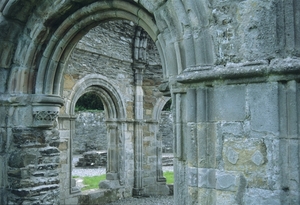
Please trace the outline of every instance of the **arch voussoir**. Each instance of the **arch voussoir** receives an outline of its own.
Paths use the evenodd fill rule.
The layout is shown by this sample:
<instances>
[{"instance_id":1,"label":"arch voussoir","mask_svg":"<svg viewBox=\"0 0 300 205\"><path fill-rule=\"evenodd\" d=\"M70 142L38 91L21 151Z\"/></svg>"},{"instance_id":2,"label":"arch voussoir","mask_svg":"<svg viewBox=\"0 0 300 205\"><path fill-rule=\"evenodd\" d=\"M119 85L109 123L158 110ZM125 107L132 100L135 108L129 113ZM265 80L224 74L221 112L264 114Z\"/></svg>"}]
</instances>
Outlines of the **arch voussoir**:
<instances>
[{"instance_id":1,"label":"arch voussoir","mask_svg":"<svg viewBox=\"0 0 300 205\"><path fill-rule=\"evenodd\" d=\"M58 67L55 62L63 60L62 56L68 57L73 46L77 42L72 39L79 39L83 36L90 26L102 21L113 19L126 19L138 24L145 29L154 40L155 40L158 33L158 30L153 22L152 18L147 16L147 12L141 12L141 9L127 2L119 1L114 1L110 3L104 2L96 2L79 10L65 20L53 35L50 41L51 42L43 54L45 57L40 65L38 76L35 84L42 84L44 88L35 90L38 94L40 92L50 94L57 93L59 89L56 85L60 85L62 71L59 71L64 67ZM70 42L75 42L70 46ZM66 49L69 45L70 49ZM147 19L145 21L141 18Z\"/></svg>"}]
</instances>

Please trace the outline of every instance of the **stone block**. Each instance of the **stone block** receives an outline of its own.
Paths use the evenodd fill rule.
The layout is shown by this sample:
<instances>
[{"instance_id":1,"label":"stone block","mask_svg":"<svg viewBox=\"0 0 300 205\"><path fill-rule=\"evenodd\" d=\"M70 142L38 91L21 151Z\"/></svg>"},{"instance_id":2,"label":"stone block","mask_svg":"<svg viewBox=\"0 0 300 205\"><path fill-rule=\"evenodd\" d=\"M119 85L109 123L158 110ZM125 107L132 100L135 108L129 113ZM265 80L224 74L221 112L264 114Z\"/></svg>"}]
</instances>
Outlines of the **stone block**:
<instances>
[{"instance_id":1,"label":"stone block","mask_svg":"<svg viewBox=\"0 0 300 205\"><path fill-rule=\"evenodd\" d=\"M61 151L66 151L68 148L68 140L62 140L59 142L59 147L57 148Z\"/></svg>"},{"instance_id":2,"label":"stone block","mask_svg":"<svg viewBox=\"0 0 300 205\"><path fill-rule=\"evenodd\" d=\"M40 152L42 156L48 156L59 155L60 151L60 150L55 147L47 147L39 149L39 153Z\"/></svg>"},{"instance_id":3,"label":"stone block","mask_svg":"<svg viewBox=\"0 0 300 205\"><path fill-rule=\"evenodd\" d=\"M76 205L74 204L78 204L78 196L76 196L74 197L67 198L66 197L65 202L64 204L68 205L71 204L69 205L73 204Z\"/></svg>"},{"instance_id":4,"label":"stone block","mask_svg":"<svg viewBox=\"0 0 300 205\"><path fill-rule=\"evenodd\" d=\"M237 190L238 182L238 176L234 175L236 174L225 172L217 171L215 176L216 180L216 189L221 190L231 191L235 191Z\"/></svg>"},{"instance_id":5,"label":"stone block","mask_svg":"<svg viewBox=\"0 0 300 205\"><path fill-rule=\"evenodd\" d=\"M71 135L70 130L60 130L60 138L63 139L63 138L66 139L70 138L70 133Z\"/></svg>"},{"instance_id":6,"label":"stone block","mask_svg":"<svg viewBox=\"0 0 300 205\"><path fill-rule=\"evenodd\" d=\"M201 188L216 188L216 170L212 169L199 168L198 171L198 187Z\"/></svg>"},{"instance_id":7,"label":"stone block","mask_svg":"<svg viewBox=\"0 0 300 205\"><path fill-rule=\"evenodd\" d=\"M11 119L10 123L15 127L25 126L27 127L31 127L33 122L33 117L31 107L24 106L24 107L13 108L9 108L9 116Z\"/></svg>"},{"instance_id":8,"label":"stone block","mask_svg":"<svg viewBox=\"0 0 300 205\"><path fill-rule=\"evenodd\" d=\"M215 198L216 204L220 205L218 204L227 205L239 205L239 204L236 200L236 194L234 192L228 191L216 191L216 200Z\"/></svg>"},{"instance_id":9,"label":"stone block","mask_svg":"<svg viewBox=\"0 0 300 205\"><path fill-rule=\"evenodd\" d=\"M244 196L244 204L251 205L258 205L256 204L263 205L281 205L281 195L279 190L270 190L253 188L250 188L246 189L246 192Z\"/></svg>"},{"instance_id":10,"label":"stone block","mask_svg":"<svg viewBox=\"0 0 300 205\"><path fill-rule=\"evenodd\" d=\"M152 13L156 11L159 7L165 3L165 1L163 0L150 1L148 0L140 0L139 2L150 12ZM134 1L138 2L137 0Z\"/></svg>"},{"instance_id":11,"label":"stone block","mask_svg":"<svg viewBox=\"0 0 300 205\"><path fill-rule=\"evenodd\" d=\"M251 126L251 130L261 132L268 132L273 134L278 135L279 129L279 119L278 112L279 108L278 103L278 83L269 83L267 84L252 84L247 86L247 92L248 98L249 110L251 114L250 120Z\"/></svg>"},{"instance_id":12,"label":"stone block","mask_svg":"<svg viewBox=\"0 0 300 205\"><path fill-rule=\"evenodd\" d=\"M218 124L216 123L206 123L202 122L197 124L197 136L198 156L198 167L207 168L216 168L217 163L216 156L217 152L216 147L216 142L218 142L219 135L219 131ZM208 150L210 150L209 154Z\"/></svg>"},{"instance_id":13,"label":"stone block","mask_svg":"<svg viewBox=\"0 0 300 205\"><path fill-rule=\"evenodd\" d=\"M226 86L215 87L209 90L208 100L209 108L208 112L210 113L208 117L210 121L241 121L245 120L246 116L246 87L242 85L228 85Z\"/></svg>"},{"instance_id":14,"label":"stone block","mask_svg":"<svg viewBox=\"0 0 300 205\"><path fill-rule=\"evenodd\" d=\"M4 93L6 89L6 83L4 82L7 82L8 72L9 74L8 70L0 67L0 93ZM0 124L1 126L1 122Z\"/></svg>"},{"instance_id":15,"label":"stone block","mask_svg":"<svg viewBox=\"0 0 300 205\"><path fill-rule=\"evenodd\" d=\"M4 178L6 174L5 171L6 173L6 169L5 167L7 166L3 166L7 163L5 161L5 156L4 158L1 154L0 157L0 163L3 167L0 169L0 191L1 189L1 188L5 186L5 183L6 179Z\"/></svg>"},{"instance_id":16,"label":"stone block","mask_svg":"<svg viewBox=\"0 0 300 205\"><path fill-rule=\"evenodd\" d=\"M230 136L241 137L245 135L244 125L243 122L226 122L221 124L222 135L225 136Z\"/></svg>"},{"instance_id":17,"label":"stone block","mask_svg":"<svg viewBox=\"0 0 300 205\"><path fill-rule=\"evenodd\" d=\"M7 134L5 130L6 129L0 128L0 153L2 153L6 151L7 143Z\"/></svg>"},{"instance_id":18,"label":"stone block","mask_svg":"<svg viewBox=\"0 0 300 205\"><path fill-rule=\"evenodd\" d=\"M229 137L224 139L223 149L222 154L223 152L223 158L224 166L225 170L230 171L238 171L244 173L249 186L252 186L264 188L268 187L268 182L267 184L268 179L266 175L268 171L268 152L267 147L264 140L255 138L254 139L248 138L241 138Z\"/></svg>"},{"instance_id":19,"label":"stone block","mask_svg":"<svg viewBox=\"0 0 300 205\"><path fill-rule=\"evenodd\" d=\"M239 158L239 153L234 150L233 148L229 147L227 150L227 157L228 161L232 164L236 164Z\"/></svg>"},{"instance_id":20,"label":"stone block","mask_svg":"<svg viewBox=\"0 0 300 205\"><path fill-rule=\"evenodd\" d=\"M188 194L189 196L187 200L188 200L188 203L186 204L199 204L197 203L198 201L198 188L196 187L188 187Z\"/></svg>"},{"instance_id":21,"label":"stone block","mask_svg":"<svg viewBox=\"0 0 300 205\"><path fill-rule=\"evenodd\" d=\"M198 201L196 201L196 204L200 205L204 205L217 204L216 201L216 190L214 189L199 188L198 191Z\"/></svg>"}]
</instances>

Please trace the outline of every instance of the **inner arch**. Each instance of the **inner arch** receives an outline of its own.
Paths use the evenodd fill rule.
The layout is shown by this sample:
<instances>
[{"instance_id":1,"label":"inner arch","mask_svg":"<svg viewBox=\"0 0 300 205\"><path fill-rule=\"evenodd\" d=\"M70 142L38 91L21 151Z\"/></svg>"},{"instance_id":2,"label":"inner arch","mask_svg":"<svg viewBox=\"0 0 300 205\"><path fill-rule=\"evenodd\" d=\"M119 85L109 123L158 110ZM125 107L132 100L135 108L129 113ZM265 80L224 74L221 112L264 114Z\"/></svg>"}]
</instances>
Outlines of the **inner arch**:
<instances>
[{"instance_id":1,"label":"inner arch","mask_svg":"<svg viewBox=\"0 0 300 205\"><path fill-rule=\"evenodd\" d=\"M127 2L119 1L112 1L111 3L103 2L96 2L79 10L67 18L55 32L46 48L40 63L40 68L37 75L36 85L44 85L42 86L36 86L36 93L50 94L54 94L58 95L60 89L63 70L69 56L72 50L80 39L92 28L101 22L110 20L125 19L133 22L144 29L154 41L158 47L160 47L157 41L157 36L159 33L152 16L148 13L135 5ZM162 58L161 49L158 49Z\"/></svg>"}]
</instances>

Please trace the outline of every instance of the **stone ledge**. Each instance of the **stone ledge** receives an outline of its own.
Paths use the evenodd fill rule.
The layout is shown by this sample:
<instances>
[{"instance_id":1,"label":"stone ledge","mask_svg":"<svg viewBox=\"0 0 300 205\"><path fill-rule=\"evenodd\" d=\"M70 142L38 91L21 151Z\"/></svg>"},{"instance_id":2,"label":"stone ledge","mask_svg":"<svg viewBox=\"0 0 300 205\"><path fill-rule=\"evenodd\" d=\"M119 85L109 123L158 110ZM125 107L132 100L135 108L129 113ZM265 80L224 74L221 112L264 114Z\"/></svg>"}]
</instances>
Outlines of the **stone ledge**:
<instances>
[{"instance_id":1,"label":"stone ledge","mask_svg":"<svg viewBox=\"0 0 300 205\"><path fill-rule=\"evenodd\" d=\"M289 75L293 75L293 79L300 78L300 59L286 58L288 59L276 59L269 62L265 60L257 61L242 63L231 63L224 66L198 66L185 69L182 73L177 76L176 81L182 83L191 83L203 81L220 80L232 80L242 78L264 78L261 80L267 80L271 75L274 79L274 76ZM286 79L289 76L285 76Z\"/></svg>"}]
</instances>

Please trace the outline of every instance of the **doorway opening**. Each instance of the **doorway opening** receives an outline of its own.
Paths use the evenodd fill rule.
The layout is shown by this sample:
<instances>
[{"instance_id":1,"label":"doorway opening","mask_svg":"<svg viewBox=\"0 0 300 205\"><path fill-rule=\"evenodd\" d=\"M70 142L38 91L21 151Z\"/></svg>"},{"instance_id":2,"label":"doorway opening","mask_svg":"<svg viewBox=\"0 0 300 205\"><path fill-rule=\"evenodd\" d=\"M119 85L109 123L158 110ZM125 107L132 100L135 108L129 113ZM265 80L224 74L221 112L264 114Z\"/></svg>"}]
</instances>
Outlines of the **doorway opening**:
<instances>
[{"instance_id":1,"label":"doorway opening","mask_svg":"<svg viewBox=\"0 0 300 205\"><path fill-rule=\"evenodd\" d=\"M170 193L172 193L172 187L174 183L174 175L173 160L174 156L173 151L174 153L173 146L174 137L173 130L173 123L172 106L172 102L170 98L165 104L162 109L160 114L159 125L159 132L161 144L161 161L162 165L163 175L166 179L166 183L167 183L170 189Z\"/></svg>"},{"instance_id":2,"label":"doorway opening","mask_svg":"<svg viewBox=\"0 0 300 205\"><path fill-rule=\"evenodd\" d=\"M96 92L87 92L78 99L75 106L75 113L76 117L75 124L75 134L72 140L72 177L76 182L76 186L82 191L86 190L97 189L100 181L106 179L107 151L107 133L105 121L105 115L104 106L100 97Z\"/></svg>"}]
</instances>

